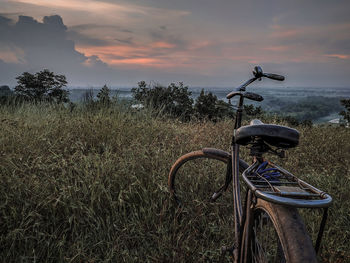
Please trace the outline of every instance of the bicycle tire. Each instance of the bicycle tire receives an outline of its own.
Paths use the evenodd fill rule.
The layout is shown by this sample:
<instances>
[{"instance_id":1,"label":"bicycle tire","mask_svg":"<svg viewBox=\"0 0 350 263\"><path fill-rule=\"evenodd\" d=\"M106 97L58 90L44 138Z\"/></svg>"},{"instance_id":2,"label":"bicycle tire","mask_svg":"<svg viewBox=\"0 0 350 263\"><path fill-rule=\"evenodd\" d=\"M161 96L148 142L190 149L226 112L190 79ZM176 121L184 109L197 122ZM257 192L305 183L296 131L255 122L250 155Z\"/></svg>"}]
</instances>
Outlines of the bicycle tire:
<instances>
[{"instance_id":1,"label":"bicycle tire","mask_svg":"<svg viewBox=\"0 0 350 263\"><path fill-rule=\"evenodd\" d=\"M176 194L175 185L175 181L176 175L178 171L181 167L183 165L188 161L201 158L205 158L218 160L223 162L227 164L227 163L231 161L231 154L222 150L217 149L213 148L206 148L196 151L190 152L178 158L172 166L169 173L168 180L168 184L169 190L171 194L178 204L180 205L181 203ZM244 161L240 159L240 172L243 172L247 167L248 169L248 164ZM227 185L226 183L224 187Z\"/></svg>"},{"instance_id":2,"label":"bicycle tire","mask_svg":"<svg viewBox=\"0 0 350 263\"><path fill-rule=\"evenodd\" d=\"M250 229L251 237L248 245L249 255L247 262L286 262L290 263L309 262L318 262L316 254L311 239L308 234L305 225L296 208L279 205L260 199L259 198L252 212L253 214L250 225ZM275 234L275 238L270 238L273 231Z\"/></svg>"}]
</instances>

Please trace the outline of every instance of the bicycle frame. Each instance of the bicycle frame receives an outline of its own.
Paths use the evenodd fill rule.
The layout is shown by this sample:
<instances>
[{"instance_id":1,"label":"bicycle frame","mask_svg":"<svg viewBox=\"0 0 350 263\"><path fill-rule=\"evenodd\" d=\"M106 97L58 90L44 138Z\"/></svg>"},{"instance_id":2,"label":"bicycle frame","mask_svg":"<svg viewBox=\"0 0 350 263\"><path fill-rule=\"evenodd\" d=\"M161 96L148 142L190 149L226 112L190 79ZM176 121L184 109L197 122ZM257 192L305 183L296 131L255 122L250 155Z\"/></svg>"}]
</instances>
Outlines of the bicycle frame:
<instances>
[{"instance_id":1,"label":"bicycle frame","mask_svg":"<svg viewBox=\"0 0 350 263\"><path fill-rule=\"evenodd\" d=\"M234 258L239 259L240 244L239 240L241 239L241 235L243 223L243 213L241 197L240 193L239 172L239 145L234 142L235 131L241 127L243 108L244 98L241 94L237 106L236 115L231 146L231 154L232 162L231 160L233 174L232 175L233 196L234 208L235 235L235 244L234 244L237 249L234 250Z\"/></svg>"},{"instance_id":2,"label":"bicycle frame","mask_svg":"<svg viewBox=\"0 0 350 263\"><path fill-rule=\"evenodd\" d=\"M263 159L262 154L269 151L276 154L281 157L283 152L274 150L268 145L265 144L263 137L257 136L256 133L250 133L243 138L256 138L254 140L241 144L251 143L251 155L253 159L253 164L249 166L245 161L240 159L239 150L241 141L237 138L242 137L242 131L241 127L242 123L244 100L246 98L257 101L262 101L263 99L260 95L248 92L245 92L246 87L256 80L266 77L277 80L284 80L284 77L274 74L263 73L261 67L255 67L254 78L250 79L243 84L235 91L228 94L226 98L230 99L235 96L239 96L235 115L235 119L231 144L230 153L214 148L203 148L202 150L189 153L182 156L175 162L170 171L168 181L170 192L173 196L178 205L182 205L176 194L174 183L176 173L181 166L188 161L199 158L207 158L219 160L227 164L226 179L225 183L218 191L214 193L210 200L215 201L227 189L232 179L234 212L234 228L235 234L233 247L228 249L223 248L222 253L223 257L228 250L233 254L234 262L250 262L251 257L249 249L251 239L256 240L256 237L252 236L252 223L254 220L255 212L270 203L271 204L294 207L314 208L323 208L324 211L318 235L314 249L310 239L306 242L310 249L308 251L316 257L315 251L318 252L327 218L327 210L333 200L329 195L313 186L303 181L284 169L270 162L267 162ZM261 166L263 162L274 168L265 169L278 171L278 175L282 179L275 181L270 181L261 176L257 177L258 170ZM290 144L276 144L270 141L271 145L282 148L295 147L298 143L299 134L296 130L275 125L270 125L273 129L284 130L294 130L296 134ZM243 208L241 197L241 186L239 179L243 179L247 189L245 200L245 207ZM294 209L296 217L288 216L288 218L296 218L298 214L295 208ZM303 222L300 229L305 229ZM299 235L305 235L306 230ZM261 180L257 184L257 178ZM263 190L266 188L270 190Z\"/></svg>"},{"instance_id":3,"label":"bicycle frame","mask_svg":"<svg viewBox=\"0 0 350 263\"><path fill-rule=\"evenodd\" d=\"M301 200L285 197L270 195L260 191L247 179L247 174L257 167L258 163L263 160L262 156L253 156L255 162L249 167L245 171L242 176L248 188L246 199L245 214L243 211L240 188L240 178L239 165L240 161L239 154L240 145L235 142L235 138L236 130L241 127L243 111L244 99L243 93L235 92L235 95L239 95L240 97L237 104L236 116L235 121L231 146L232 182L233 191L234 213L235 240L233 254L235 262L247 262L249 255L247 246L242 246L244 243L249 245L251 233L243 233L245 224L250 224L253 199L256 198L261 198L270 202L277 203L284 205L290 206L310 208L324 208L324 211L315 247L316 253L318 252L320 245L327 217L328 208L332 202L332 198L327 194L305 182L299 179L292 174L280 167L271 163L270 164L280 171L295 179L298 183L298 184L311 190L314 194L322 197L322 200ZM249 80L249 84L255 80Z\"/></svg>"}]
</instances>

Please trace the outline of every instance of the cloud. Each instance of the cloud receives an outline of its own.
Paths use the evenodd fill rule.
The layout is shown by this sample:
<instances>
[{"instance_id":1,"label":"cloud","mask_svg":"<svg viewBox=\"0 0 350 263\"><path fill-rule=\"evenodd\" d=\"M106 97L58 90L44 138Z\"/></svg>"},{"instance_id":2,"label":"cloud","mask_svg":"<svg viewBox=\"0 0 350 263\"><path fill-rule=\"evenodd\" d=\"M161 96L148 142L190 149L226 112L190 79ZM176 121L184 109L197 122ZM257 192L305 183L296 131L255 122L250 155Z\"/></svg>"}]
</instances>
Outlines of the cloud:
<instances>
[{"instance_id":1,"label":"cloud","mask_svg":"<svg viewBox=\"0 0 350 263\"><path fill-rule=\"evenodd\" d=\"M58 74L65 74L70 85L81 85L85 86L98 85L111 82L117 85L132 85L143 79L153 79L162 81L166 79L174 81L174 76L183 80L190 79L189 73L183 74L181 78L175 70L165 70L169 68L174 69L174 64L189 60L185 54L168 52L174 48L174 44L150 39L143 44L132 44L133 37L108 40L95 39L84 34L83 26L81 29L83 33L72 30L65 25L61 17L57 15L44 17L41 22L29 16L19 16L18 22L4 17L0 17L0 80L2 84L15 85L15 78L25 71L34 72L47 68ZM110 41L112 45L105 45ZM78 48L75 42L80 43ZM165 39L161 37L156 39Z\"/></svg>"},{"instance_id":2,"label":"cloud","mask_svg":"<svg viewBox=\"0 0 350 263\"><path fill-rule=\"evenodd\" d=\"M265 50L269 49L281 54L284 52L284 58L288 61L301 62L301 61L318 63L323 62L327 63L327 58L335 57L337 56L329 56L333 54L341 55L342 59L348 58L350 54L350 23L342 23L338 24L314 25L300 26L302 25L284 25L276 24L272 26L269 35L273 44L269 47L265 48Z\"/></svg>"},{"instance_id":3,"label":"cloud","mask_svg":"<svg viewBox=\"0 0 350 263\"><path fill-rule=\"evenodd\" d=\"M350 55L340 54L326 54L325 56L333 58L344 59L350 59Z\"/></svg>"},{"instance_id":4,"label":"cloud","mask_svg":"<svg viewBox=\"0 0 350 263\"><path fill-rule=\"evenodd\" d=\"M101 60L98 56L94 55L87 57L87 60L84 61L84 65L85 65L89 67L97 67L95 66L102 67L108 67L106 63Z\"/></svg>"},{"instance_id":5,"label":"cloud","mask_svg":"<svg viewBox=\"0 0 350 263\"><path fill-rule=\"evenodd\" d=\"M123 44L127 44L132 45L133 43L133 31L116 25L102 24L81 24L69 27L69 29L67 33L69 38L73 40L77 46L81 46L85 47L90 46L109 46L115 44L116 41Z\"/></svg>"},{"instance_id":6,"label":"cloud","mask_svg":"<svg viewBox=\"0 0 350 263\"><path fill-rule=\"evenodd\" d=\"M172 33L166 28L159 28L161 29L151 30L150 32L150 36L152 40L152 41L157 42L169 43L175 47L176 46L179 48L183 49L186 45L186 42L182 36L178 34L176 35Z\"/></svg>"},{"instance_id":7,"label":"cloud","mask_svg":"<svg viewBox=\"0 0 350 263\"><path fill-rule=\"evenodd\" d=\"M89 35L73 30L69 30L68 32L67 30L67 38L73 40L76 45L89 46L101 46L108 45L109 42L107 40L99 38L89 36Z\"/></svg>"},{"instance_id":8,"label":"cloud","mask_svg":"<svg viewBox=\"0 0 350 263\"><path fill-rule=\"evenodd\" d=\"M32 5L42 7L58 9L64 10L74 10L79 12L83 12L81 11L92 13L96 15L113 16L118 16L123 18L127 18L131 15L132 16L143 16L159 18L170 17L176 17L176 18L189 15L191 12L180 10L169 9L163 8L159 8L151 6L146 6L138 4L132 4L129 2L113 2L93 0L68 0L70 1L62 0L49 1L45 0L13 0L9 2L14 2Z\"/></svg>"},{"instance_id":9,"label":"cloud","mask_svg":"<svg viewBox=\"0 0 350 263\"><path fill-rule=\"evenodd\" d=\"M343 85L348 82L350 63L350 20L347 13L350 6L349 1L324 1L310 0L281 1L273 0L256 2L241 0L225 0L219 1L203 0L199 2L195 0L117 0L5 0L1 5L1 12L9 15L0 18L0 54L1 64L13 69L35 70L50 67L60 73L70 75L71 80L87 81L91 84L104 78L121 85L125 83L132 85L143 78L158 80L166 79L173 81L190 79L196 85L215 83L219 85L229 85L241 79L240 74L247 72L247 78L254 64L269 65L273 66L291 73L305 74L304 82L307 78L305 72L313 72L312 64L317 64L319 68L313 76L314 85L326 83L331 77L329 72L339 77L332 79ZM41 18L47 14L60 14L60 16L44 20ZM27 14L15 22L15 13ZM6 75L1 70L0 77Z\"/></svg>"},{"instance_id":10,"label":"cloud","mask_svg":"<svg viewBox=\"0 0 350 263\"><path fill-rule=\"evenodd\" d=\"M89 44L98 44L102 45L104 41L88 38L72 31L68 31L61 17L57 15L45 16L41 23L30 16L19 16L17 22L2 16L0 16L0 79L3 81L13 82L17 73L24 71L38 71L47 68L68 75L71 79L75 79L77 73L80 77L92 70L100 71L108 69L108 65L104 63L96 56L87 56L75 49L75 44L70 38L72 34L81 41L89 42ZM5 69L6 68L11 68L12 73Z\"/></svg>"},{"instance_id":11,"label":"cloud","mask_svg":"<svg viewBox=\"0 0 350 263\"><path fill-rule=\"evenodd\" d=\"M129 37L125 39L120 39L116 38L115 40L116 40L121 43L124 44L132 45L133 43L133 37Z\"/></svg>"},{"instance_id":12,"label":"cloud","mask_svg":"<svg viewBox=\"0 0 350 263\"><path fill-rule=\"evenodd\" d=\"M2 34L1 42L5 43L10 43L24 51L27 63L34 64L41 64L47 61L54 62L69 61L72 63L82 63L86 58L84 55L76 51L74 47L74 42L68 39L67 28L63 23L62 18L57 15L52 16L45 16L42 23L37 21L31 17L27 16L19 16L18 22L12 25L8 24L5 28L6 33Z\"/></svg>"},{"instance_id":13,"label":"cloud","mask_svg":"<svg viewBox=\"0 0 350 263\"><path fill-rule=\"evenodd\" d=\"M75 31L82 31L94 29L111 29L119 31L124 32L132 33L132 31L127 29L124 29L119 26L106 24L96 24L91 23L87 24L80 24L72 26L71 25L69 29Z\"/></svg>"},{"instance_id":14,"label":"cloud","mask_svg":"<svg viewBox=\"0 0 350 263\"><path fill-rule=\"evenodd\" d=\"M18 0L14 2L17 2L34 5L55 8L60 8L79 11L98 12L98 13L105 12L134 13L144 14L145 10L141 8L137 8L134 6L117 4L115 3L110 3L97 1L87 0L72 0L68 1L62 0L49 1L43 0Z\"/></svg>"}]
</instances>

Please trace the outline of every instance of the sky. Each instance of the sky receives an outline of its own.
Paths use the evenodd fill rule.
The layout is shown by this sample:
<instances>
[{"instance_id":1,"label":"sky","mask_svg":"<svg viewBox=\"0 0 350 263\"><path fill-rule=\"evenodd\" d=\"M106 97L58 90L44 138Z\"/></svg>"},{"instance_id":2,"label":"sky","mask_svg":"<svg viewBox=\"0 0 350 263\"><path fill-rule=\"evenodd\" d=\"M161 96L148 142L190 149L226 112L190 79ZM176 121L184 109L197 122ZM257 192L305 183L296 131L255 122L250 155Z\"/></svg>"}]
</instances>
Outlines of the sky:
<instances>
[{"instance_id":1,"label":"sky","mask_svg":"<svg viewBox=\"0 0 350 263\"><path fill-rule=\"evenodd\" d=\"M265 72L286 75L285 83L265 80L256 85L296 87L350 87L350 1L344 0L263 0L126 0L122 1L102 0L0 0L0 85L16 85L16 77L25 72L35 73L46 68L58 74L64 74L67 78L69 86L96 87L106 84L112 87L132 87L142 80L164 84L180 81L191 87L235 87L250 77L254 65L260 65Z\"/></svg>"}]
</instances>

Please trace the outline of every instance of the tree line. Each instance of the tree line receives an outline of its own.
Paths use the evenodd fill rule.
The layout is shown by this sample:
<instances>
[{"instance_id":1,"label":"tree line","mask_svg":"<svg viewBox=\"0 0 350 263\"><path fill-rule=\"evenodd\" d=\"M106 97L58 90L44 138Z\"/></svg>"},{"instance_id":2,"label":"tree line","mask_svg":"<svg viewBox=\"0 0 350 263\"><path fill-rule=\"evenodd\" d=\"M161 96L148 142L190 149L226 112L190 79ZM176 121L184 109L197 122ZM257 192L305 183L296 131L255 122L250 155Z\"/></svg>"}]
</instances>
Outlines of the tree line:
<instances>
[{"instance_id":1,"label":"tree line","mask_svg":"<svg viewBox=\"0 0 350 263\"><path fill-rule=\"evenodd\" d=\"M33 74L25 72L16 78L17 84L13 91L6 85L0 86L0 103L3 104L7 103L13 104L17 104L25 102L33 102L31 103L43 102L60 104L64 103L68 103L72 104L69 99L69 92L66 88L68 83L65 76L57 74L46 69ZM93 94L84 94L83 102L93 104L93 103L107 106L111 103L110 90L105 84L97 95L97 101L94 100Z\"/></svg>"},{"instance_id":2,"label":"tree line","mask_svg":"<svg viewBox=\"0 0 350 263\"><path fill-rule=\"evenodd\" d=\"M186 121L193 119L202 120L217 121L224 118L234 118L234 110L231 104L219 99L211 92L206 92L202 89L199 96L194 100L191 96L192 92L181 82L177 83L172 83L166 86L156 83L152 83L148 84L144 81L140 81L137 87L132 89L132 93L134 100L146 107L150 108L167 116L177 118ZM25 72L16 78L17 84L13 91L7 86L0 86L0 104L8 103L39 102L58 103L56 104L68 103L73 110L74 104L69 101L69 92L66 88L68 83L65 76L57 74L46 69L34 74ZM105 85L99 90L96 101L92 90L87 92L83 95L82 102L90 108L109 107L117 100L110 97L110 89ZM244 114L251 116L256 116L267 115L260 106L248 105L244 105ZM350 122L350 99L343 99L339 102L346 108L339 113L343 117L346 122ZM290 116L286 116L281 119L293 125L305 124L303 125L311 125L312 121L306 120L301 122Z\"/></svg>"}]
</instances>

